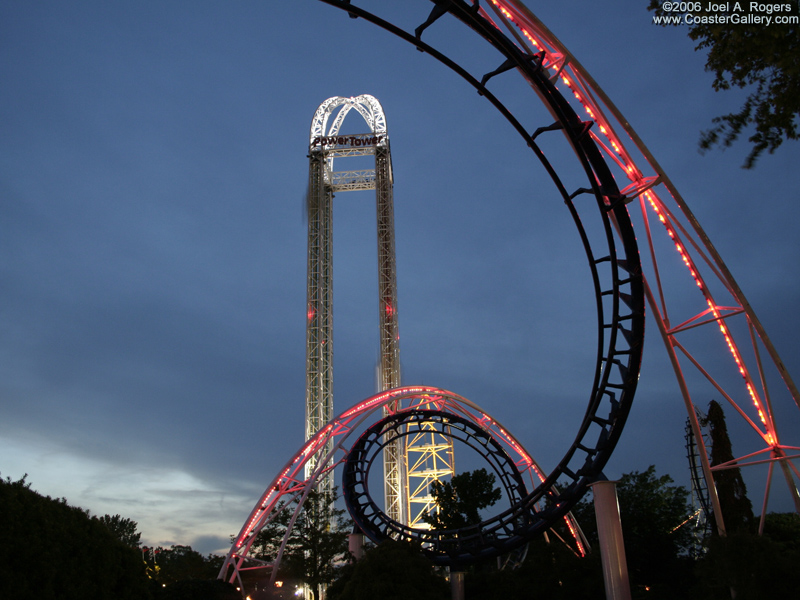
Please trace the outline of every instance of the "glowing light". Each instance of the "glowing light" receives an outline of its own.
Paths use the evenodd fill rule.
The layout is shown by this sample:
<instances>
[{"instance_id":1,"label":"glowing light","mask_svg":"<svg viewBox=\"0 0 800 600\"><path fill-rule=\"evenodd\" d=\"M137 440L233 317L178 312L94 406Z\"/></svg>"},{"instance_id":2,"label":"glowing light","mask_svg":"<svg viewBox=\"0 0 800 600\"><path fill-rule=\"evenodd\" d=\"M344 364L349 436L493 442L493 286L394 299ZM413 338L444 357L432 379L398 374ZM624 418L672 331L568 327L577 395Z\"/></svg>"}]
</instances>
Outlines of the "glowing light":
<instances>
[{"instance_id":1,"label":"glowing light","mask_svg":"<svg viewBox=\"0 0 800 600\"><path fill-rule=\"evenodd\" d=\"M582 542L575 529L571 520L565 515L564 520L573 538L576 542L581 557L586 557L586 550Z\"/></svg>"},{"instance_id":2,"label":"glowing light","mask_svg":"<svg viewBox=\"0 0 800 600\"><path fill-rule=\"evenodd\" d=\"M271 519L286 494L295 494L304 489L310 481L303 473L303 465L307 456L322 446L323 441L350 429L343 425L351 417L361 416L370 411L401 400L409 400L407 411L420 405L430 405L464 415L478 423L494 437L501 437L503 442L516 454L516 464L525 466L527 470L519 469L528 476L536 477L542 482L545 478L533 460L512 436L487 414L477 409L476 414L471 414L471 404L454 394L434 387L420 386L399 388L382 392L359 403L324 426L306 443L269 487L256 506L228 558L229 562L236 558L243 558L255 537ZM585 553L580 540L576 536L576 530L567 524L581 554Z\"/></svg>"},{"instance_id":3,"label":"glowing light","mask_svg":"<svg viewBox=\"0 0 800 600\"><path fill-rule=\"evenodd\" d=\"M702 279L685 249L677 240L677 235L657 205L652 193L645 193L644 195L660 221L665 227L669 236L673 241L681 259L687 267L697 286L705 295L714 319L721 323L721 314L710 297ZM753 386L738 349L727 329L720 325L720 330L739 371L746 383L747 391L758 413L759 418L768 430L761 435L771 444L775 445L775 438L763 409L761 400ZM624 158L621 145L615 134L603 124L598 128L608 141L613 151L624 160L617 163L623 167L630 179L634 180L636 173L630 161ZM590 99L585 99L576 88L572 80L564 73L559 73L560 80L568 88L590 116L596 120L595 114L598 108ZM517 22L512 14L497 0L492 0L493 4L498 7L502 15L522 31L525 37L538 48L544 40L537 40L531 32ZM551 60L547 68L556 70L564 67ZM525 22L524 16L520 21Z\"/></svg>"},{"instance_id":4,"label":"glowing light","mask_svg":"<svg viewBox=\"0 0 800 600\"><path fill-rule=\"evenodd\" d=\"M648 193L643 194L651 208L656 214L659 220L665 227L669 236L673 241L674 245L682 260L687 267L698 288L704 291L707 304L713 317L719 323L719 329L730 352L740 374L745 380L747 391L756 410L761 423L768 429L763 438L770 444L774 444L774 437L763 409L761 401L752 384L740 353L729 331L723 322L721 312L708 294L700 276L685 248L678 240L677 235L658 205L653 194Z\"/></svg>"}]
</instances>

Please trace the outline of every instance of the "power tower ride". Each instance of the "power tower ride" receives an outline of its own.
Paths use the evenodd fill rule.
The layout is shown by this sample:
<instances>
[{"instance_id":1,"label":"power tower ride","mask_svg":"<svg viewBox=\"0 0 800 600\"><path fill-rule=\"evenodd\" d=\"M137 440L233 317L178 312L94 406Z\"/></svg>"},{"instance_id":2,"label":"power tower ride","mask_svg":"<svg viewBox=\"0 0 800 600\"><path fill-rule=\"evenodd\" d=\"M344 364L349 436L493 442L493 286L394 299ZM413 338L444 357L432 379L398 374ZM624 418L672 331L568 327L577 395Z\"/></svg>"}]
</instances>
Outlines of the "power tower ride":
<instances>
[{"instance_id":1,"label":"power tower ride","mask_svg":"<svg viewBox=\"0 0 800 600\"><path fill-rule=\"evenodd\" d=\"M310 131L309 152L308 229L306 440L310 439L334 417L333 406L332 203L335 193L374 189L376 194L380 347L379 380L380 392L399 387L401 378L400 371L393 196L393 180L390 147L383 108L371 94L348 98L332 97L323 102L315 112ZM432 430L414 437L407 445L398 440L387 445L383 455L386 514L400 523L415 522L431 507L429 488L432 481L452 473L452 440L439 438ZM341 136L341 127L350 110L356 110L367 124L370 133ZM334 170L334 159L374 156L374 169ZM306 467L306 477L312 476L322 458L332 450L328 445ZM320 482L320 492L332 492L334 484L332 470ZM384 409L385 416L397 410L398 406L389 403ZM409 475L417 482L412 488L409 484ZM411 505L422 505L422 510L412 510Z\"/></svg>"},{"instance_id":2,"label":"power tower ride","mask_svg":"<svg viewBox=\"0 0 800 600\"><path fill-rule=\"evenodd\" d=\"M600 346L590 403L576 438L554 471L546 476L502 426L476 405L445 390L423 386L391 389L359 402L322 427L267 486L242 527L221 570L220 577L238 581L252 562L249 553L258 533L307 492L343 460L354 463L353 496L367 509L358 512L378 530L423 540L425 550L440 552L442 545L439 534L388 522L377 506L369 501L366 480L373 458L350 458L351 439L368 416L400 403L468 416L473 423L507 444L514 463L534 470L537 478L524 502L512 502L512 508L482 524L474 537L459 536L449 540L458 559L460 542L479 541L471 547L477 553L496 543L498 531L521 544L571 508L603 470L624 425L635 392L641 364L645 297L667 348L687 408L693 438L687 446L698 484L702 474L711 504L721 518L713 478L693 399L703 393L696 380L704 380L736 410L766 447L716 468L766 463L769 467L762 517L765 513L774 466L781 468L800 513L797 460L800 448L779 443L772 405L777 390L767 391L767 362L775 366L794 404L800 408L800 394L746 300L681 196L620 112L569 52L519 0L496 0L480 3L434 1L430 16L415 30L408 32L347 0L321 0L387 30L452 69L498 109L545 165L565 204L576 211L592 204L572 202L594 196L606 237L594 250L579 218L574 219L585 246L596 285ZM496 70L477 77L421 38L424 31L447 14L456 17L507 57ZM496 76L515 70L529 83L555 120L530 132L486 85ZM676 251L699 298L700 310L684 319L674 305L669 313L656 253L658 230L665 232L667 247ZM589 187L567 187L536 139L560 131L567 137L588 178ZM703 331L722 344L733 365L733 378L722 372L715 378L704 347L691 352L683 333ZM323 134L329 115L324 103L314 121L319 124L318 143L312 126L311 151L344 144L334 132ZM650 260L642 265L628 210L638 209ZM734 343L731 326L741 319L751 347ZM315 464L313 476L300 476L311 455L326 458ZM543 499L544 510L536 511L531 520L519 511ZM404 436L402 413L391 426ZM621 190L615 185L615 174L631 182ZM320 189L325 176L323 155L319 165ZM562 493L555 489L559 479L569 483ZM318 307L309 300L309 322ZM712 295L710 289L720 287L728 295ZM277 574L278 555L272 569L272 584ZM330 341L330 328L318 343ZM330 239L330 229L317 225ZM366 432L382 436L386 429ZM589 121L577 118L585 112Z\"/></svg>"}]
</instances>

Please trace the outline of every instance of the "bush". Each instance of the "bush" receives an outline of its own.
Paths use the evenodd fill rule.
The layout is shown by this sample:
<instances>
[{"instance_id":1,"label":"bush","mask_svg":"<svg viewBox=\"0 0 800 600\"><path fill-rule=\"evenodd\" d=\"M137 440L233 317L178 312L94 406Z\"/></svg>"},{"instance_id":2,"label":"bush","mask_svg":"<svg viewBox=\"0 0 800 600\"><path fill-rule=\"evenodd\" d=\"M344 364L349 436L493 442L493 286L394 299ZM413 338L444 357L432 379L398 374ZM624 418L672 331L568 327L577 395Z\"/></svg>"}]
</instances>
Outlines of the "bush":
<instances>
[{"instance_id":1,"label":"bush","mask_svg":"<svg viewBox=\"0 0 800 600\"><path fill-rule=\"evenodd\" d=\"M328 590L328 600L406 600L410 598L417 600L447 600L450 596L449 586L445 580L436 574L432 565L414 545L388 540L367 551L362 559L351 569L347 569L346 574L334 583Z\"/></svg>"},{"instance_id":2,"label":"bush","mask_svg":"<svg viewBox=\"0 0 800 600\"><path fill-rule=\"evenodd\" d=\"M68 505L65 499L54 499L42 496L31 489L24 477L18 481L0 480L0 514L4 520L0 531L0 597L17 600L57 598L61 600L149 600L151 596L143 562L138 551L120 542L100 520L93 518L84 510Z\"/></svg>"}]
</instances>

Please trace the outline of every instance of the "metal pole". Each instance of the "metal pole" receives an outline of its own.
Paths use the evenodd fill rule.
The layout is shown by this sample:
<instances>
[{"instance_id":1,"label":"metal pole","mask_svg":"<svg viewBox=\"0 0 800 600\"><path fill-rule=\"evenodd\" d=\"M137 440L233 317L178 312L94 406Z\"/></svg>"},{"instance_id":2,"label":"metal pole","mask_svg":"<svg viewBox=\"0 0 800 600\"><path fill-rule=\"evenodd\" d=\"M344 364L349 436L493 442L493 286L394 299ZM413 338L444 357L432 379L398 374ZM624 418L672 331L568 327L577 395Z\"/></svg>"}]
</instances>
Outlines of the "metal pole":
<instances>
[{"instance_id":1,"label":"metal pole","mask_svg":"<svg viewBox=\"0 0 800 600\"><path fill-rule=\"evenodd\" d=\"M356 529L353 533L349 534L348 539L348 549L353 558L354 561L358 561L362 559L364 554L364 548L365 536L360 530Z\"/></svg>"},{"instance_id":2,"label":"metal pole","mask_svg":"<svg viewBox=\"0 0 800 600\"><path fill-rule=\"evenodd\" d=\"M594 497L594 503L603 570L606 595L606 600L630 600L631 596L621 523L616 491L616 482L604 480L591 484Z\"/></svg>"},{"instance_id":3,"label":"metal pole","mask_svg":"<svg viewBox=\"0 0 800 600\"><path fill-rule=\"evenodd\" d=\"M451 590L451 600L464 600L464 571L454 570L451 568L450 574Z\"/></svg>"}]
</instances>

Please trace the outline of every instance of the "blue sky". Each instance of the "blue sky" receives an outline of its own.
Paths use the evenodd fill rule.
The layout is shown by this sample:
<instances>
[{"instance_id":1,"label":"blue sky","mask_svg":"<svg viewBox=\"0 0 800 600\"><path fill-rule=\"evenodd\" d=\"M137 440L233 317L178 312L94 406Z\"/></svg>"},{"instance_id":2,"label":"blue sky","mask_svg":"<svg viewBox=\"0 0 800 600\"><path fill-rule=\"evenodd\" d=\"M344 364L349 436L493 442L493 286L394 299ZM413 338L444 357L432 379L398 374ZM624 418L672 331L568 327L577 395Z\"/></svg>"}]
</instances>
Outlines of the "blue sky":
<instances>
[{"instance_id":1,"label":"blue sky","mask_svg":"<svg viewBox=\"0 0 800 600\"><path fill-rule=\"evenodd\" d=\"M328 97L373 94L384 106L392 145L403 382L441 386L471 399L508 426L546 468L573 437L584 405L592 338L585 266L571 225L523 143L497 112L458 77L399 39L314 0L275 2L182 2L6 2L0 10L0 325L0 474L16 478L27 472L34 489L99 513L119 514L138 521L146 544L189 544L204 552L223 550L264 488L303 442L306 235L302 206L306 186L308 129L316 107ZM798 236L799 146L790 142L751 171L741 170L747 146L698 155L697 139L712 117L738 108L742 94L716 94L684 29L653 27L645 3L565 2L528 4L607 91L682 192L759 315L791 374L800 374ZM374 392L377 332L374 200L367 192L338 195L334 211L335 401L337 413ZM608 477L653 465L688 486L683 436L685 411L654 325L650 324L640 385L630 420L607 470ZM430 29L430 40L480 73L496 68L478 40L451 18ZM430 2L393 3L382 12L410 30L426 18ZM789 406L781 429L788 442L797 437L797 408ZM515 109L534 101L503 81ZM532 104L531 119L545 112Z\"/></svg>"}]
</instances>

